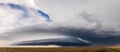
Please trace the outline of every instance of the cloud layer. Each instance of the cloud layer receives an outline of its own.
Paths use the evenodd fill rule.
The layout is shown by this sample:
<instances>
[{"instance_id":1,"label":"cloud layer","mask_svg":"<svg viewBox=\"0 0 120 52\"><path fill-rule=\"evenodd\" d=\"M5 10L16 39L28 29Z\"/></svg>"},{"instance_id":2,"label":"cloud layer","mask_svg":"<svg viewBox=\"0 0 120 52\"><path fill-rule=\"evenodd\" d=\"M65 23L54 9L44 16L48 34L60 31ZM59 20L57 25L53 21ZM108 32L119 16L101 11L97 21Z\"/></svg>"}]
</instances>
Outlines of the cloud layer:
<instances>
[{"instance_id":1,"label":"cloud layer","mask_svg":"<svg viewBox=\"0 0 120 52\"><path fill-rule=\"evenodd\" d=\"M26 1L16 0L3 0L5 1L0 0L0 38L2 40L6 40L14 43L17 42L32 40L45 39L49 37L53 38L56 37L61 37L59 38L67 37L71 38L76 37L76 39L79 38L81 39L80 42L89 41L93 43L94 44L98 44L98 41L99 40L101 40L99 43L104 44L105 44L108 42L112 44L110 41L111 40L116 40L120 38L115 36L119 36L119 32L120 30L119 26L120 22L119 20L120 14L119 16L120 11L119 6L120 1L116 0L113 1L113 0L92 0L51 0L53 1L47 0L30 0ZM116 37L116 39L112 38L110 37ZM115 41L115 43L119 43L117 42Z\"/></svg>"}]
</instances>

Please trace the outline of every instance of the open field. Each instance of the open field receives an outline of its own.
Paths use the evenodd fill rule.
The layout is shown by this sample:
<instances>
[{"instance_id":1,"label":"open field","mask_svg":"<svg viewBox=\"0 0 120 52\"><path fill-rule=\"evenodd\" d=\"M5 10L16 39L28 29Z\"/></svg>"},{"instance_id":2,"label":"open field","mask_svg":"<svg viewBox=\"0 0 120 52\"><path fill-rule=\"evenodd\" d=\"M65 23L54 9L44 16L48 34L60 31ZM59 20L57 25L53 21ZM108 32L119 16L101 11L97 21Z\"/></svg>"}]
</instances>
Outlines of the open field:
<instances>
[{"instance_id":1,"label":"open field","mask_svg":"<svg viewBox=\"0 0 120 52\"><path fill-rule=\"evenodd\" d=\"M39 47L41 48L37 47L38 48L32 47L34 48L30 47L23 47L25 48L21 47L20 48L16 47L6 47L8 48L3 47L5 48L0 48L0 52L120 52L119 50L111 48L107 48L103 47L103 48L98 47L100 48L96 47L85 47L81 48L77 47L73 47L65 48L67 47L60 48L56 47L58 48L53 47L45 48Z\"/></svg>"}]
</instances>

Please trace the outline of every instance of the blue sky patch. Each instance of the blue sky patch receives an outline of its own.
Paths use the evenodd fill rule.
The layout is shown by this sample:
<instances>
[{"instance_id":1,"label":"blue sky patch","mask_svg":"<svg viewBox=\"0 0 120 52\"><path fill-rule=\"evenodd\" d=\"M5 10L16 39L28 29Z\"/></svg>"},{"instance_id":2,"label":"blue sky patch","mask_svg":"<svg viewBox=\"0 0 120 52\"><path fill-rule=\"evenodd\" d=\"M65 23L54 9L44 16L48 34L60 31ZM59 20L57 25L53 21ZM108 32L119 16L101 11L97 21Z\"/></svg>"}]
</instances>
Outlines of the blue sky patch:
<instances>
[{"instance_id":1,"label":"blue sky patch","mask_svg":"<svg viewBox=\"0 0 120 52\"><path fill-rule=\"evenodd\" d=\"M45 18L46 18L47 21L51 22L53 20L51 20L49 15L43 12L44 11L37 10L38 13Z\"/></svg>"}]
</instances>

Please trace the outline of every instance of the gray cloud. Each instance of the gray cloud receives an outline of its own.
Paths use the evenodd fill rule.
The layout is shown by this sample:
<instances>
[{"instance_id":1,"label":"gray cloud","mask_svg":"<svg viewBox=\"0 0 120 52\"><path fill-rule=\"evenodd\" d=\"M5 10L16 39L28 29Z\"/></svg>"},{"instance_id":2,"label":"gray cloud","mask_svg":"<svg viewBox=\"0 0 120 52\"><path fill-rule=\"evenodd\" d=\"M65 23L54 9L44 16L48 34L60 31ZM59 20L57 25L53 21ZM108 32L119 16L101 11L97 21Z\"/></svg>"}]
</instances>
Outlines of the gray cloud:
<instances>
[{"instance_id":1,"label":"gray cloud","mask_svg":"<svg viewBox=\"0 0 120 52\"><path fill-rule=\"evenodd\" d=\"M52 40L50 39L53 39L57 41L53 41L54 42L58 41L56 40L60 41L58 40L63 39L63 43L65 39L73 38L73 37L76 39L72 39L72 41L77 40L79 40L76 38L80 38L84 40L83 42L82 40L76 42L80 43L84 43L84 41L88 41L91 43L93 44L91 45L110 45L119 44L119 40L117 39L119 39L119 35L116 34L119 34L116 32L112 32L108 31L104 32L106 31L102 31L98 33L97 30L81 29L79 27L79 29L66 27L62 28L64 27L59 28L61 27L55 28L50 28L52 29L44 28L43 26L43 28L37 25L38 26L27 27L13 30L13 31L3 34L5 36L0 36L0 37L0 38L4 40L14 41L13 42L12 44L16 44L17 43L21 45L28 45L26 44L30 45L34 45L33 41L34 42L35 41L39 41L34 44L37 44L39 42L41 45L41 41L47 41L51 42L50 41L52 42ZM1 37L4 37L5 38L1 38ZM118 36L113 36L116 35ZM28 42L30 43L27 43Z\"/></svg>"}]
</instances>

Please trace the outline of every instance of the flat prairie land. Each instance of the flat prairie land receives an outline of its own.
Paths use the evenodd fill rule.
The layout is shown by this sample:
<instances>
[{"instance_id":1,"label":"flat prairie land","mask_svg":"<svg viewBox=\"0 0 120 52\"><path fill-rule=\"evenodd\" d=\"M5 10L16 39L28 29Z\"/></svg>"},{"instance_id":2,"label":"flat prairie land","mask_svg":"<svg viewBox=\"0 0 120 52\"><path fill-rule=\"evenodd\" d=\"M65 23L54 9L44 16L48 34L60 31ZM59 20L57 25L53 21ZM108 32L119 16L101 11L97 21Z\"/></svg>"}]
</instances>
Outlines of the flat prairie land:
<instances>
[{"instance_id":1,"label":"flat prairie land","mask_svg":"<svg viewBox=\"0 0 120 52\"><path fill-rule=\"evenodd\" d=\"M49 48L45 47L46 48L42 47L38 48L40 47L3 47L5 48L0 48L0 52L120 52L120 50L112 48L100 47L82 47L84 48L78 47L61 47L63 48L59 47L47 47Z\"/></svg>"}]
</instances>

